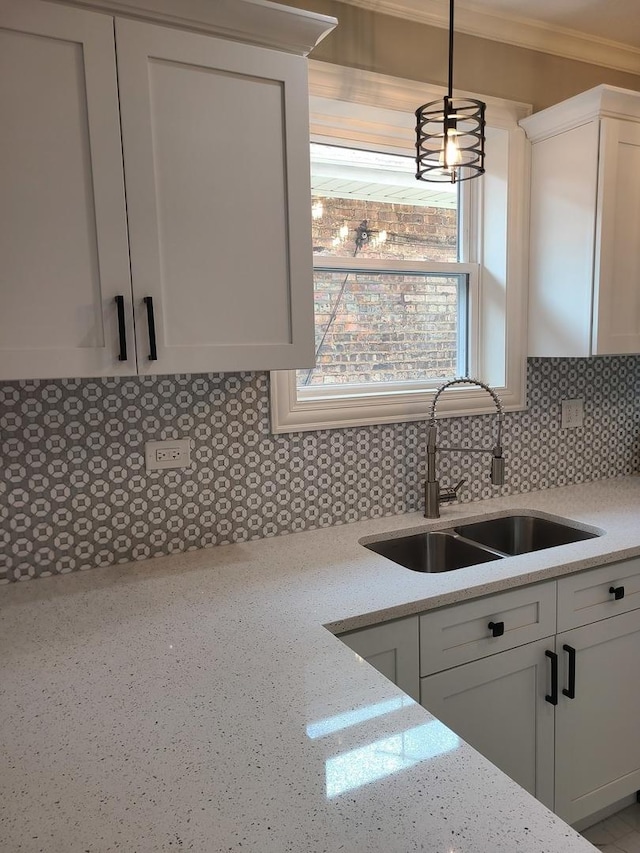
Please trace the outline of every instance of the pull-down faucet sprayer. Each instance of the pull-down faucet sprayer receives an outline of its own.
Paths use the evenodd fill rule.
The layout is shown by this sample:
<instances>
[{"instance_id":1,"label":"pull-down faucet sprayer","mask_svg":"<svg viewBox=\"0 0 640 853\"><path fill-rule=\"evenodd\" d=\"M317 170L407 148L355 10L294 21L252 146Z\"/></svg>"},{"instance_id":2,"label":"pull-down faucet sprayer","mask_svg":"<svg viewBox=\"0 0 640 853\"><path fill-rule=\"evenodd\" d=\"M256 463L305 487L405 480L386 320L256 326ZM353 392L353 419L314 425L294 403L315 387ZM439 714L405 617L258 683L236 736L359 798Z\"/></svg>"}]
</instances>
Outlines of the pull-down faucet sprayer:
<instances>
[{"instance_id":1,"label":"pull-down faucet sprayer","mask_svg":"<svg viewBox=\"0 0 640 853\"><path fill-rule=\"evenodd\" d=\"M445 491L441 491L439 482L436 476L436 454L438 450L449 452L492 453L491 474L491 483L497 486L504 484L505 463L502 454L501 440L503 413L502 401L489 385L479 380L471 378L458 378L442 384L437 390L432 403L428 430L427 453L427 478L425 484L425 518L440 518L439 507L441 503L454 501L457 497L459 490L464 483L464 478L455 486ZM490 395L495 405L497 413L497 432L495 444L492 448L460 447L437 447L436 405L440 396L447 388L459 384L468 384L480 387Z\"/></svg>"}]
</instances>

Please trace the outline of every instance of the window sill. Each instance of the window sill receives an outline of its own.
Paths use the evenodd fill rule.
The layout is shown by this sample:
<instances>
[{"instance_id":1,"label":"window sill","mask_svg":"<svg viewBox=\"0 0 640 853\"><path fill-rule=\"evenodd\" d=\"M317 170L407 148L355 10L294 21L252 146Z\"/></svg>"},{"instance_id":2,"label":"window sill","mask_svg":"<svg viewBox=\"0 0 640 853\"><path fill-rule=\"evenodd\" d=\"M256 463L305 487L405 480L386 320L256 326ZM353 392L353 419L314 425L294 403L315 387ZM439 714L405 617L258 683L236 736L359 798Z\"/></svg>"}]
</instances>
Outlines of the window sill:
<instances>
[{"instance_id":1,"label":"window sill","mask_svg":"<svg viewBox=\"0 0 640 853\"><path fill-rule=\"evenodd\" d=\"M275 434L326 429L333 429L413 421L427 420L436 389L394 391L383 394L363 391L332 398L320 397L297 400L294 371L276 371L271 373L270 392L272 419L272 430ZM463 386L447 391L438 401L438 415L451 417L490 414L496 410L485 391ZM512 390L502 387L493 388L501 399L506 412L526 409L524 366L519 381L509 383Z\"/></svg>"}]
</instances>

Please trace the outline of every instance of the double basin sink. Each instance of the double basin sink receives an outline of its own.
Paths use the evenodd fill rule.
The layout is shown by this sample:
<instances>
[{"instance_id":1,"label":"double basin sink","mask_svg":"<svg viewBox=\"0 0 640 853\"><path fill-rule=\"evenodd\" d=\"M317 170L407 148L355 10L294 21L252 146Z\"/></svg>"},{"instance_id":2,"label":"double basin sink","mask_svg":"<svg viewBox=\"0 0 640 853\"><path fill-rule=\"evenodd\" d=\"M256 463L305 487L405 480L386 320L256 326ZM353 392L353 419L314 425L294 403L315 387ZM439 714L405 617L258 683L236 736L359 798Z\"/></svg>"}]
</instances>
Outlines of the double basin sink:
<instances>
[{"instance_id":1,"label":"double basin sink","mask_svg":"<svg viewBox=\"0 0 640 853\"><path fill-rule=\"evenodd\" d=\"M430 573L445 572L504 558L594 538L602 534L577 527L567 519L552 520L536 516L519 514L462 524L446 530L425 532L365 543L365 547L413 571Z\"/></svg>"}]
</instances>

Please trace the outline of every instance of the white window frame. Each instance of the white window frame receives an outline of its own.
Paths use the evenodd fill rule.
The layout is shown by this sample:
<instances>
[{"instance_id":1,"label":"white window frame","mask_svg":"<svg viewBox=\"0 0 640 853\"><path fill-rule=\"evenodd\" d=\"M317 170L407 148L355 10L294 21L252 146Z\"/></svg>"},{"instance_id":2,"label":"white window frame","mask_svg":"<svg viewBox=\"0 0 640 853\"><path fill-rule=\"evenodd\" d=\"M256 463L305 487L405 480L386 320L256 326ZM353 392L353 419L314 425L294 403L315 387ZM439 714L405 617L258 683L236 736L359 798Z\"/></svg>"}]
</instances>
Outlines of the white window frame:
<instances>
[{"instance_id":1,"label":"white window frame","mask_svg":"<svg viewBox=\"0 0 640 853\"><path fill-rule=\"evenodd\" d=\"M448 266L451 273L470 271L469 324L469 369L497 390L507 411L520 410L526 407L526 293L528 249L529 145L518 121L532 112L529 105L485 97L487 125L487 171L482 179L468 182L460 202L471 206L479 215L462 218L472 226L461 236L463 261L475 263L455 263ZM442 97L445 89L356 69L310 61L309 66L311 140L318 142L371 146L394 153L411 154L414 139L413 114L419 104ZM349 386L321 390L315 385L313 398L298 398L295 371L272 371L270 392L273 433L339 428L427 419L435 390L434 383L403 383L395 388L385 384L384 389ZM485 393L468 386L459 386L441 397L439 412L448 416L463 416L494 411ZM432 264L434 272L443 265Z\"/></svg>"}]
</instances>

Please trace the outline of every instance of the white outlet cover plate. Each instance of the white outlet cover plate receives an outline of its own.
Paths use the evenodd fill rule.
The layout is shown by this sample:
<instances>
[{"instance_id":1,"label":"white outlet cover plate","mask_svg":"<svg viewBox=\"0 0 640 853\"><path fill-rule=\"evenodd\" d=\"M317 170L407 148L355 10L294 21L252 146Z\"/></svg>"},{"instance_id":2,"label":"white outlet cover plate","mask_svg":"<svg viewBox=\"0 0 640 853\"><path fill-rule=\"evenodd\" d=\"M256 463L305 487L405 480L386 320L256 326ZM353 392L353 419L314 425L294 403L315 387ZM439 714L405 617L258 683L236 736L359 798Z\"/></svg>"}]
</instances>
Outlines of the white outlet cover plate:
<instances>
[{"instance_id":1,"label":"white outlet cover plate","mask_svg":"<svg viewBox=\"0 0 640 853\"><path fill-rule=\"evenodd\" d=\"M562 413L561 428L565 429L578 428L583 426L584 418L584 401L582 398L561 400L561 409Z\"/></svg>"},{"instance_id":2,"label":"white outlet cover plate","mask_svg":"<svg viewBox=\"0 0 640 853\"><path fill-rule=\"evenodd\" d=\"M191 444L190 439L177 439L161 441L150 441L145 443L145 466L147 471L182 468L190 467L190 460Z\"/></svg>"}]
</instances>

